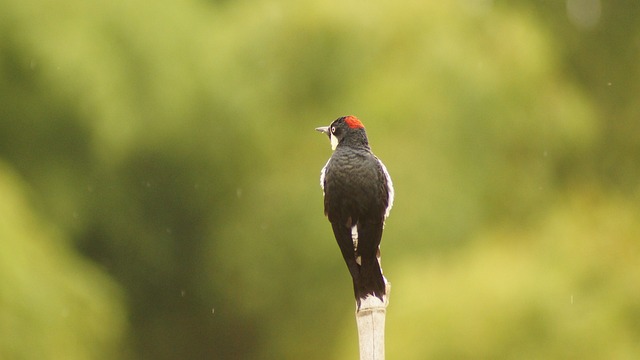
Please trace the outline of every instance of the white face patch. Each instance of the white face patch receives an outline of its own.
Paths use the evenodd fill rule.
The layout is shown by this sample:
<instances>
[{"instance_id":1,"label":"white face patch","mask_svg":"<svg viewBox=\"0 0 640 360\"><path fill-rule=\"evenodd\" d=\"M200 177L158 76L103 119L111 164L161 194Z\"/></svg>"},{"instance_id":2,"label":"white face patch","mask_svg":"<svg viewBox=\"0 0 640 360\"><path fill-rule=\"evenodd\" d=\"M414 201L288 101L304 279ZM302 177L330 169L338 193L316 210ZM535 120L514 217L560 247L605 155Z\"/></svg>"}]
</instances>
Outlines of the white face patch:
<instances>
[{"instance_id":1,"label":"white face patch","mask_svg":"<svg viewBox=\"0 0 640 360\"><path fill-rule=\"evenodd\" d=\"M332 150L335 150L338 144L338 140L337 137L332 134L331 133L330 138Z\"/></svg>"}]
</instances>

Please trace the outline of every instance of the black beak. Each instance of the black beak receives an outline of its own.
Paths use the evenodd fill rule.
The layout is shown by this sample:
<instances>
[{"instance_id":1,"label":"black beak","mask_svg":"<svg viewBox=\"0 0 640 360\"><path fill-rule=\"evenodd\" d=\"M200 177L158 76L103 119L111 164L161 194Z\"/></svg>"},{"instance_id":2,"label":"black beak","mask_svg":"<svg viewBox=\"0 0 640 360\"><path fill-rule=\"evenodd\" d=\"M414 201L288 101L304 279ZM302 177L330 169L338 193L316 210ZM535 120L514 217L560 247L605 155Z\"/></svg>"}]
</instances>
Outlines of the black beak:
<instances>
[{"instance_id":1,"label":"black beak","mask_svg":"<svg viewBox=\"0 0 640 360\"><path fill-rule=\"evenodd\" d=\"M314 130L327 134L329 134L329 127L327 126L323 127L319 127Z\"/></svg>"},{"instance_id":2,"label":"black beak","mask_svg":"<svg viewBox=\"0 0 640 360\"><path fill-rule=\"evenodd\" d=\"M323 133L330 137L331 137L331 132L330 134L329 126L324 126L326 127L319 127L315 129L315 130Z\"/></svg>"}]
</instances>

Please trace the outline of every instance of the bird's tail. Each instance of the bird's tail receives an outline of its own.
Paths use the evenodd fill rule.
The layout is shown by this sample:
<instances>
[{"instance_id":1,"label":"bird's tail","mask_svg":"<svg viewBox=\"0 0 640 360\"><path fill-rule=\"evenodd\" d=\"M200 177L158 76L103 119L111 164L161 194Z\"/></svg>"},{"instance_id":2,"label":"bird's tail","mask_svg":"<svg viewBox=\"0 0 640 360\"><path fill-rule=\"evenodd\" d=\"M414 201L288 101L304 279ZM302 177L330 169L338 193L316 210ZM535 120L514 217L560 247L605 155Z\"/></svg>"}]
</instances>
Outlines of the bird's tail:
<instances>
[{"instance_id":1,"label":"bird's tail","mask_svg":"<svg viewBox=\"0 0 640 360\"><path fill-rule=\"evenodd\" d=\"M360 279L359 284L354 284L357 288L355 295L359 302L368 296L373 295L377 297L382 301L384 301L384 297L386 293L386 281L383 275L378 259L375 257L373 258L363 258L360 270Z\"/></svg>"}]
</instances>

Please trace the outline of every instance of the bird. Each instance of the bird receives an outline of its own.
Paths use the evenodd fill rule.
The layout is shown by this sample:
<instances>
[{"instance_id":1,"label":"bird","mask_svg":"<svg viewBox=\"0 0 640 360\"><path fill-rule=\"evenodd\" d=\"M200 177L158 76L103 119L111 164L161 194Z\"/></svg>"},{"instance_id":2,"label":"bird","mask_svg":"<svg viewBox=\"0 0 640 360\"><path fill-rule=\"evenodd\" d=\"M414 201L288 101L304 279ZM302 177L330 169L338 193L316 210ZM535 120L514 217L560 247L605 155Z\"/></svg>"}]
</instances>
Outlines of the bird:
<instances>
[{"instance_id":1,"label":"bird","mask_svg":"<svg viewBox=\"0 0 640 360\"><path fill-rule=\"evenodd\" d=\"M385 222L393 205L394 197L393 183L385 165L371 151L364 125L357 117L349 115L337 118L328 126L315 128L329 137L333 153L321 171L320 182L324 199L324 213L331 224L334 235L352 279L357 308L359 310L363 301L376 298L385 304L389 285L382 273L380 262L380 246Z\"/></svg>"}]
</instances>

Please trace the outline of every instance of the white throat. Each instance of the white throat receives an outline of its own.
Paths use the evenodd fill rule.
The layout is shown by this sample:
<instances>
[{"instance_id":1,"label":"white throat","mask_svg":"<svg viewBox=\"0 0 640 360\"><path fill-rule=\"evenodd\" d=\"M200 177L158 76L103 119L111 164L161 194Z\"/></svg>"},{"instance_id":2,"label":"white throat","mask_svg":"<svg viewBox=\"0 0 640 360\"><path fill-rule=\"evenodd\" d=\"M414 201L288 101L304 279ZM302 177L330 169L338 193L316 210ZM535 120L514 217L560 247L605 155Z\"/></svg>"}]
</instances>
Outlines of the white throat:
<instances>
[{"instance_id":1,"label":"white throat","mask_svg":"<svg viewBox=\"0 0 640 360\"><path fill-rule=\"evenodd\" d=\"M332 150L335 150L338 144L338 139L332 133L330 137L330 138Z\"/></svg>"}]
</instances>

